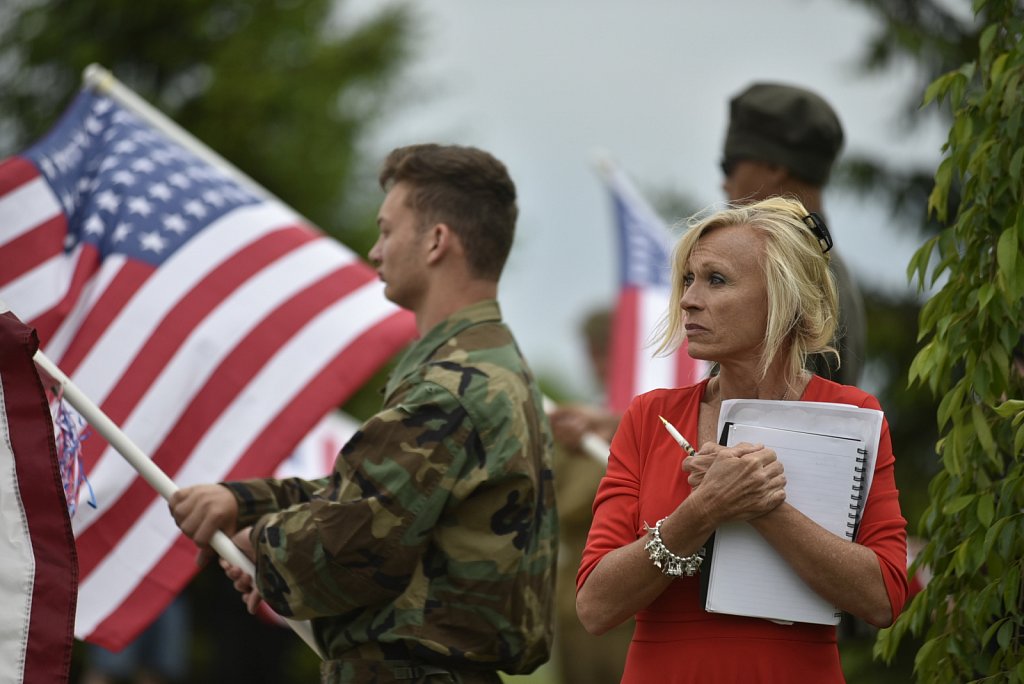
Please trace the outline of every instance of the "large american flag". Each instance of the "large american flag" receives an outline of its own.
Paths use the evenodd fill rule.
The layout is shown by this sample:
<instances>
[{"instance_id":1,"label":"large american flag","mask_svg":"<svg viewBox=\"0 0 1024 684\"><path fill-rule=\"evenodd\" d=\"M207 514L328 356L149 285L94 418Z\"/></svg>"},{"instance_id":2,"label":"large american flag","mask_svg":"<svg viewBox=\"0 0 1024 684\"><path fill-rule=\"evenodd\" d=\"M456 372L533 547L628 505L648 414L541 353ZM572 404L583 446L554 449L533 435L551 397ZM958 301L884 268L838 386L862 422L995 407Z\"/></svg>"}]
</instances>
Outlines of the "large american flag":
<instances>
[{"instance_id":1,"label":"large american flag","mask_svg":"<svg viewBox=\"0 0 1024 684\"><path fill-rule=\"evenodd\" d=\"M670 297L671 255L670 233L665 223L649 205L622 170L610 162L604 162L602 175L612 198L617 227L620 283L620 289L613 320L607 398L608 408L619 413L624 412L635 395L654 389L688 385L702 378L707 373L707 365L688 356L685 345L677 352L669 356L654 356L655 336L667 312Z\"/></svg>"},{"instance_id":2,"label":"large american flag","mask_svg":"<svg viewBox=\"0 0 1024 684\"><path fill-rule=\"evenodd\" d=\"M207 163L113 99L87 89L82 91L53 131L25 153L0 163L0 298L39 333L45 354L179 485L270 474L329 409L341 403L416 333L412 316L388 303L373 270L347 249L304 222L295 212L227 169ZM193 544L179 534L164 502L97 433L83 442L82 458L98 507L80 506L74 522L81 571L76 636L115 650L130 642L179 592L195 572Z\"/></svg>"}]
</instances>

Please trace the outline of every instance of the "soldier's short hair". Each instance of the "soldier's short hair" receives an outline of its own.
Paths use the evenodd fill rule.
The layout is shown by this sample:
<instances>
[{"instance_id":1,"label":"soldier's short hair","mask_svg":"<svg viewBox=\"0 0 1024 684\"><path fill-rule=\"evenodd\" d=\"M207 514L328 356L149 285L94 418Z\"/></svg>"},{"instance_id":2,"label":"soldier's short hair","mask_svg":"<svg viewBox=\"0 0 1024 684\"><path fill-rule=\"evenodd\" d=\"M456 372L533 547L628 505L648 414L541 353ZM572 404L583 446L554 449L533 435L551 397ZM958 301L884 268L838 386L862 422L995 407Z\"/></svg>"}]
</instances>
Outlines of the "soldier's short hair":
<instances>
[{"instance_id":1,"label":"soldier's short hair","mask_svg":"<svg viewBox=\"0 0 1024 684\"><path fill-rule=\"evenodd\" d=\"M470 269L474 276L494 280L499 278L512 245L517 217L516 189L504 164L489 153L473 147L431 144L418 144L394 149L386 158L379 176L380 187L386 191L399 182L410 185L408 200L410 208L420 213L423 227L444 222L457 234L465 249Z\"/></svg>"}]
</instances>

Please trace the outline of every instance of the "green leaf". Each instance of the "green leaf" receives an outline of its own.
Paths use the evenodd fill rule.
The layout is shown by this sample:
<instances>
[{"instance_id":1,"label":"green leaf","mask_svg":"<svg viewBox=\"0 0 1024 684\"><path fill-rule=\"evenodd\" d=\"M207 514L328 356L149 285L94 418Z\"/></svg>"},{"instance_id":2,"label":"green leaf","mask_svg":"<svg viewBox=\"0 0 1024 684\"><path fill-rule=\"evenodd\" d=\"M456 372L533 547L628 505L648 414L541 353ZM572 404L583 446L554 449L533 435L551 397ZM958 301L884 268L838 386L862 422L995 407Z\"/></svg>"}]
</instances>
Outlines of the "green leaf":
<instances>
[{"instance_id":1,"label":"green leaf","mask_svg":"<svg viewBox=\"0 0 1024 684\"><path fill-rule=\"evenodd\" d=\"M1008 608L1016 607L1020 596L1021 584L1021 570L1019 562L1011 566L1007 572L1002 578L1003 596L1004 605Z\"/></svg>"},{"instance_id":2,"label":"green leaf","mask_svg":"<svg viewBox=\"0 0 1024 684\"><path fill-rule=\"evenodd\" d=\"M922 107L926 106L934 100L943 96L948 88L950 82L955 75L955 72L949 72L938 77L926 88L922 103Z\"/></svg>"},{"instance_id":3,"label":"green leaf","mask_svg":"<svg viewBox=\"0 0 1024 684\"><path fill-rule=\"evenodd\" d=\"M992 494L984 494L978 499L977 516L979 521L984 527L988 528L992 523L994 515L994 498Z\"/></svg>"},{"instance_id":4,"label":"green leaf","mask_svg":"<svg viewBox=\"0 0 1024 684\"><path fill-rule=\"evenodd\" d=\"M1014 624L1010 621L1006 621L999 629L997 633L997 643L1001 649L1007 649L1009 646L1010 640L1014 630Z\"/></svg>"},{"instance_id":5,"label":"green leaf","mask_svg":"<svg viewBox=\"0 0 1024 684\"><path fill-rule=\"evenodd\" d=\"M935 174L935 184L929 197L928 204L928 211L930 215L934 215L941 223L947 221L947 211L949 187L952 175L953 161L951 157L946 157L939 165Z\"/></svg>"},{"instance_id":6,"label":"green leaf","mask_svg":"<svg viewBox=\"0 0 1024 684\"><path fill-rule=\"evenodd\" d=\"M1000 28L999 24L992 24L982 31L979 41L979 51L982 56L989 52L992 42Z\"/></svg>"},{"instance_id":7,"label":"green leaf","mask_svg":"<svg viewBox=\"0 0 1024 684\"><path fill-rule=\"evenodd\" d=\"M996 448L991 429L980 406L976 404L972 406L971 414L972 420L978 441L987 454L994 454Z\"/></svg>"},{"instance_id":8,"label":"green leaf","mask_svg":"<svg viewBox=\"0 0 1024 684\"><path fill-rule=\"evenodd\" d=\"M991 301L995 293L995 286L991 283L986 283L979 288L978 299L979 309L985 309L990 301Z\"/></svg>"},{"instance_id":9,"label":"green leaf","mask_svg":"<svg viewBox=\"0 0 1024 684\"><path fill-rule=\"evenodd\" d=\"M1008 618L1001 618L993 623L985 632L982 638L981 644L983 647L989 644L996 632L1007 619Z\"/></svg>"},{"instance_id":10,"label":"green leaf","mask_svg":"<svg viewBox=\"0 0 1024 684\"><path fill-rule=\"evenodd\" d=\"M947 503L943 508L944 515L954 515L973 503L976 499L978 495L972 494L959 496Z\"/></svg>"},{"instance_id":11,"label":"green leaf","mask_svg":"<svg viewBox=\"0 0 1024 684\"><path fill-rule=\"evenodd\" d=\"M1001 272L1008 282L1012 282L1015 277L1015 273L1017 269L1018 259L1020 248L1017 238L1017 231L1013 228L1008 228L1001 233L997 245L997 260Z\"/></svg>"},{"instance_id":12,"label":"green leaf","mask_svg":"<svg viewBox=\"0 0 1024 684\"><path fill-rule=\"evenodd\" d=\"M1007 168L1008 175L1012 181L1020 181L1022 167L1024 164L1024 147L1020 147L1014 154Z\"/></svg>"},{"instance_id":13,"label":"green leaf","mask_svg":"<svg viewBox=\"0 0 1024 684\"><path fill-rule=\"evenodd\" d=\"M1007 60L1009 56L1007 53L1002 53L993 60L990 70L990 80L993 82L997 81L1002 74L1005 68Z\"/></svg>"}]
</instances>

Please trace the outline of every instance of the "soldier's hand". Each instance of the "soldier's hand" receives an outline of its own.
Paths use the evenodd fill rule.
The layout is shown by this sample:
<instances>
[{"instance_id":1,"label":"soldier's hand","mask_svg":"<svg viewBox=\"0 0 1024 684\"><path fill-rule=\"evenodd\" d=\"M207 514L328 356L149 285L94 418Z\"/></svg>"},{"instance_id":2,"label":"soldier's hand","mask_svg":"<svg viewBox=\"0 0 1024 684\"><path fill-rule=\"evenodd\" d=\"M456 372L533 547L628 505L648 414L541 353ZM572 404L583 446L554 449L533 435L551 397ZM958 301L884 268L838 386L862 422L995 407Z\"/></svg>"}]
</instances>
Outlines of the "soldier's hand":
<instances>
[{"instance_id":1,"label":"soldier's hand","mask_svg":"<svg viewBox=\"0 0 1024 684\"><path fill-rule=\"evenodd\" d=\"M262 597L251 575L247 573L240 568L221 558L220 564L226 575L232 582L235 589L239 592L248 612L253 615L262 601Z\"/></svg>"},{"instance_id":2,"label":"soldier's hand","mask_svg":"<svg viewBox=\"0 0 1024 684\"><path fill-rule=\"evenodd\" d=\"M216 531L221 530L230 536L234 534L237 525L238 509L237 502L232 492L224 486L216 484L204 484L181 489L173 494L169 503L171 513L176 523L183 533L192 539L204 552L200 557L209 556L209 543Z\"/></svg>"}]
</instances>

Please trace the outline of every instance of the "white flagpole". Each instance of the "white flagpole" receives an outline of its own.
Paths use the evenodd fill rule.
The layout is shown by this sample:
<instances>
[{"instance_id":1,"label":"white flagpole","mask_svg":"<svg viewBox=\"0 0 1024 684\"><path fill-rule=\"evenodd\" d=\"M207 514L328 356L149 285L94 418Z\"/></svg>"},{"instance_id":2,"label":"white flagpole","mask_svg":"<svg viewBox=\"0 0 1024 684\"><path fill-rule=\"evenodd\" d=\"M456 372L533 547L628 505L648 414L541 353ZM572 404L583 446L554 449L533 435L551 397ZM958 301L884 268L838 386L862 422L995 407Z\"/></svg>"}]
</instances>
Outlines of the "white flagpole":
<instances>
[{"instance_id":1,"label":"white flagpole","mask_svg":"<svg viewBox=\"0 0 1024 684\"><path fill-rule=\"evenodd\" d=\"M98 433L128 461L128 463L167 501L180 487L134 444L128 436L55 365L38 349L34 356L34 361L39 369L60 386L66 399ZM218 530L211 541L211 546L223 558L251 576L255 576L255 569L252 563L235 545L226 534ZM307 621L297 621L284 618L289 626L323 659L322 654L313 636L311 624ZM0 311L7 309L0 300Z\"/></svg>"}]
</instances>

